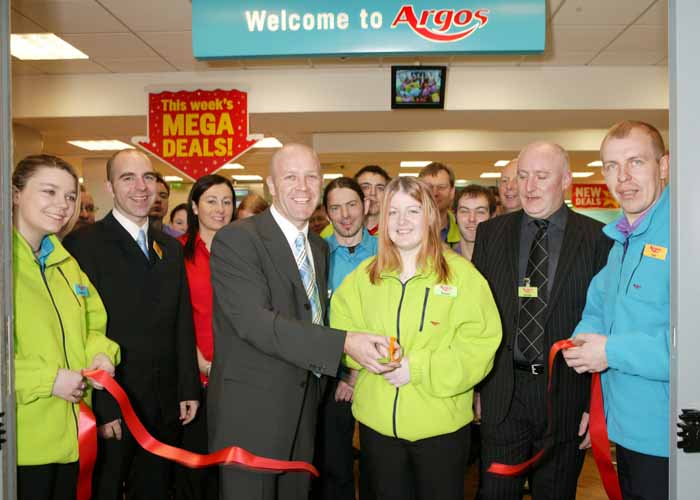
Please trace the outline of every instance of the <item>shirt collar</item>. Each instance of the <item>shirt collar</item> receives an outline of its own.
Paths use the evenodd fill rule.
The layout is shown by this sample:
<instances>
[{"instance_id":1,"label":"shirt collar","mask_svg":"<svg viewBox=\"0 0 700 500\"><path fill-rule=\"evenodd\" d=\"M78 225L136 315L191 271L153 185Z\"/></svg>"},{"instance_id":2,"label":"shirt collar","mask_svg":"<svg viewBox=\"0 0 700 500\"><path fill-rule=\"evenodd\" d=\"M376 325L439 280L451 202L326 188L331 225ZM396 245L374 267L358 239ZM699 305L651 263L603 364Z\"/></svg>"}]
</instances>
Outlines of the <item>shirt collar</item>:
<instances>
[{"instance_id":1,"label":"shirt collar","mask_svg":"<svg viewBox=\"0 0 700 500\"><path fill-rule=\"evenodd\" d=\"M37 258L42 271L46 268L46 262L48 258L55 248L53 243L47 234L42 240L40 244L39 251Z\"/></svg>"},{"instance_id":2,"label":"shirt collar","mask_svg":"<svg viewBox=\"0 0 700 500\"><path fill-rule=\"evenodd\" d=\"M149 225L148 218L143 225L139 226L135 223L122 214L115 206L112 211L113 216L126 231L131 235L134 240L137 240L139 231L143 229L148 239L148 231Z\"/></svg>"},{"instance_id":3,"label":"shirt collar","mask_svg":"<svg viewBox=\"0 0 700 500\"><path fill-rule=\"evenodd\" d=\"M340 247L347 248L339 244L335 232L333 232L326 240L328 244L330 254ZM373 237L364 226L362 229L362 237L361 241L357 245L358 248L363 248L367 247L369 243Z\"/></svg>"},{"instance_id":4,"label":"shirt collar","mask_svg":"<svg viewBox=\"0 0 700 500\"><path fill-rule=\"evenodd\" d=\"M548 217L545 219L552 225L562 230L566 229L565 228L568 216L568 209L565 203L560 208ZM534 222L535 218L532 217L525 212L522 213L524 214L523 221L523 225L528 225Z\"/></svg>"},{"instance_id":5,"label":"shirt collar","mask_svg":"<svg viewBox=\"0 0 700 500\"><path fill-rule=\"evenodd\" d=\"M271 214L273 218L282 231L291 248L295 248L295 241L299 233L302 232L308 241L308 220L303 228L299 229L279 212L273 204L270 209Z\"/></svg>"}]
</instances>

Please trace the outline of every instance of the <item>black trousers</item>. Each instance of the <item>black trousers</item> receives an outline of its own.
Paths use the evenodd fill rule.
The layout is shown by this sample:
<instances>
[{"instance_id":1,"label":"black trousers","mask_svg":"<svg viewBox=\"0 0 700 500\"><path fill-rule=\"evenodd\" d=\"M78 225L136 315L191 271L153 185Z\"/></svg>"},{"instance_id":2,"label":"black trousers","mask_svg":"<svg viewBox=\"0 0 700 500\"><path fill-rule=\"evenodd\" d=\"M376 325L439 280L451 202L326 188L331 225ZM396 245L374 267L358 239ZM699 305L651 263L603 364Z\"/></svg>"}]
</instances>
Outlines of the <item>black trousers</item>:
<instances>
[{"instance_id":1,"label":"black trousers","mask_svg":"<svg viewBox=\"0 0 700 500\"><path fill-rule=\"evenodd\" d=\"M649 455L633 451L616 444L617 466L618 476L624 500L667 500L669 492L669 458Z\"/></svg>"},{"instance_id":2,"label":"black trousers","mask_svg":"<svg viewBox=\"0 0 700 500\"><path fill-rule=\"evenodd\" d=\"M471 430L468 424L455 432L412 442L382 435L365 426L360 423L360 440L369 483L376 500L464 500L464 473L469 453Z\"/></svg>"},{"instance_id":3,"label":"black trousers","mask_svg":"<svg viewBox=\"0 0 700 500\"><path fill-rule=\"evenodd\" d=\"M146 500L170 498L172 487L172 463L146 451L139 446L123 421L121 422L122 440L98 438L98 456L93 476L93 500ZM179 446L182 427L177 418L179 410L173 407L169 421L162 417L159 425L153 425L151 419L146 415L147 429L157 439L167 444Z\"/></svg>"},{"instance_id":4,"label":"black trousers","mask_svg":"<svg viewBox=\"0 0 700 500\"><path fill-rule=\"evenodd\" d=\"M511 464L522 463L543 447L543 438L547 428L546 413L546 383L544 375L533 375L528 372L515 370L515 382L513 400L508 416L500 423L495 425L481 421L482 461L479 496L480 500L521 500L525 479L528 477L533 500L560 500L575 499L577 482L583 463L585 453L578 448L581 439L575 436L569 441L557 444L530 472L530 476L510 477L504 477L485 472L492 462Z\"/></svg>"},{"instance_id":5,"label":"black trousers","mask_svg":"<svg viewBox=\"0 0 700 500\"><path fill-rule=\"evenodd\" d=\"M316 440L316 453L314 462L321 475L313 486L313 499L318 500L355 500L354 473L353 438L355 422L351 409L353 403L343 401L339 402L334 399L337 386L337 379L328 384L324 396L319 413L319 422Z\"/></svg>"},{"instance_id":6,"label":"black trousers","mask_svg":"<svg viewBox=\"0 0 700 500\"><path fill-rule=\"evenodd\" d=\"M199 469L189 468L175 464L175 500L217 500L219 475L218 466ZM183 428L182 441L182 447L186 450L202 454L209 454L208 445L206 402L206 388L202 388L200 400L201 404L194 420Z\"/></svg>"},{"instance_id":7,"label":"black trousers","mask_svg":"<svg viewBox=\"0 0 700 500\"><path fill-rule=\"evenodd\" d=\"M64 464L52 464L29 466L17 466L17 500L75 500L77 491L77 484L79 469L78 462Z\"/></svg>"}]
</instances>

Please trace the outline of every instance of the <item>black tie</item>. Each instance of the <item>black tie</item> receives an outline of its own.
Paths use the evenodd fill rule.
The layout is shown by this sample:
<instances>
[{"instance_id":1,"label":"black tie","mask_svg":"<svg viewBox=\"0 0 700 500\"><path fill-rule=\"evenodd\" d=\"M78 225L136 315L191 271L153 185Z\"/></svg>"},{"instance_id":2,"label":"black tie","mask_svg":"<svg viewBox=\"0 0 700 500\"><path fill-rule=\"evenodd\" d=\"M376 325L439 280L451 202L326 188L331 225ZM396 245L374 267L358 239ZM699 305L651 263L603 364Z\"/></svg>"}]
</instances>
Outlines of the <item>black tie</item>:
<instances>
[{"instance_id":1,"label":"black tie","mask_svg":"<svg viewBox=\"0 0 700 500\"><path fill-rule=\"evenodd\" d=\"M521 297L517 334L516 339L517 349L527 363L543 363L544 339L544 319L547 305L548 293L548 240L547 231L549 222L545 220L533 220L538 229L530 249L525 277L525 285L533 287L537 287L537 297Z\"/></svg>"}]
</instances>

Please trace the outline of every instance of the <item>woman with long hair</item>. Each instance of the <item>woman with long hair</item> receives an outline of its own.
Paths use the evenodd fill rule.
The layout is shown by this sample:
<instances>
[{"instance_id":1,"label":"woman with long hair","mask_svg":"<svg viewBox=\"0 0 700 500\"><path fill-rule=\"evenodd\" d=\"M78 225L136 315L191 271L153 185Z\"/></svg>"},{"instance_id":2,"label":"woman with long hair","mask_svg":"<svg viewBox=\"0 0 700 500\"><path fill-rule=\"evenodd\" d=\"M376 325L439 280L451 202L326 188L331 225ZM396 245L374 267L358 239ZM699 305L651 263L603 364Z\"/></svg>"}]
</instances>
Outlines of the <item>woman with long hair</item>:
<instances>
[{"instance_id":1,"label":"woman with long hair","mask_svg":"<svg viewBox=\"0 0 700 500\"><path fill-rule=\"evenodd\" d=\"M186 233L178 239L184 246L185 266L189 284L195 329L198 364L202 383L202 407L194 421L184 429L183 444L187 449L202 453L207 453L206 400L206 387L213 354L212 309L212 291L209 261L212 242L217 231L232 222L235 206L235 192L232 184L227 178L214 174L204 176L198 179L191 189L188 200L188 225ZM218 499L217 483L218 479L216 467L201 470L191 469L181 470L181 483L177 489L177 497L183 499Z\"/></svg>"},{"instance_id":2,"label":"woman with long hair","mask_svg":"<svg viewBox=\"0 0 700 500\"><path fill-rule=\"evenodd\" d=\"M400 176L388 184L382 206L377 256L367 260L348 276L333 296L330 317L333 328L373 332L393 337L400 346L401 360L399 367L382 375L372 374L347 358L348 365L360 371L354 390L353 414L360 423L361 458L365 463L370 488L378 500L429 499L464 500L464 472L469 451L473 389L490 371L502 335L499 314L487 283L471 264L443 246L440 237L440 214L429 188L421 180Z\"/></svg>"},{"instance_id":3,"label":"woman with long hair","mask_svg":"<svg viewBox=\"0 0 700 500\"><path fill-rule=\"evenodd\" d=\"M18 163L12 177L13 223L13 271L15 388L17 411L17 490L19 499L75 499L78 474L78 424L79 402L91 402L91 390L88 383L99 390L102 386L83 377L81 369L101 369L112 375L119 360L119 346L105 336L107 315L99 295L76 261L61 244L57 235L68 232L78 213L79 184L77 175L71 165L58 157L47 155L27 156Z\"/></svg>"}]
</instances>

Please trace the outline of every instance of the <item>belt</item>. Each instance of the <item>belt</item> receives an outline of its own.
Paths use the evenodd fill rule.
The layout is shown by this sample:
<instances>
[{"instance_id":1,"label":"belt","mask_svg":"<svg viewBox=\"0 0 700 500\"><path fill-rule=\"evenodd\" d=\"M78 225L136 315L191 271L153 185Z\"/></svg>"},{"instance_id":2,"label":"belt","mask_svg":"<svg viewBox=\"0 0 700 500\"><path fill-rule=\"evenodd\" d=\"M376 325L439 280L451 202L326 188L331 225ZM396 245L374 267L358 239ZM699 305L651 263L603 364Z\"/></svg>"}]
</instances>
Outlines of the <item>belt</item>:
<instances>
[{"instance_id":1,"label":"belt","mask_svg":"<svg viewBox=\"0 0 700 500\"><path fill-rule=\"evenodd\" d=\"M527 372L533 375L539 375L545 373L545 365L541 363L530 364L514 361L514 368L520 371Z\"/></svg>"}]
</instances>

